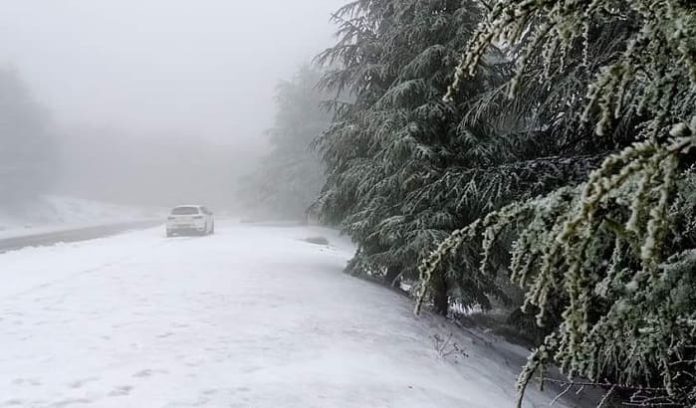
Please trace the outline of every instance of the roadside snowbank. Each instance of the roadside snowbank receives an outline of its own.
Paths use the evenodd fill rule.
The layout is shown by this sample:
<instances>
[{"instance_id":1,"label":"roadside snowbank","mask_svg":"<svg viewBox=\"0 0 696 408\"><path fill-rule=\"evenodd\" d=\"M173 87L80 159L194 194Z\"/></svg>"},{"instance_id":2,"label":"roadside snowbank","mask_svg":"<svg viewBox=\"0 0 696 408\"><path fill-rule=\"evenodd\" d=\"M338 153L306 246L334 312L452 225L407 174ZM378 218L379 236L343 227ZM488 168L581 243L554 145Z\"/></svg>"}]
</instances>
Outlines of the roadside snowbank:
<instances>
[{"instance_id":1,"label":"roadside snowbank","mask_svg":"<svg viewBox=\"0 0 696 408\"><path fill-rule=\"evenodd\" d=\"M31 203L23 205L19 208L0 207L0 238L47 233L56 231L142 220L157 219L162 218L165 213L163 209L153 208L140 208L69 197L48 195L42 197Z\"/></svg>"}]
</instances>

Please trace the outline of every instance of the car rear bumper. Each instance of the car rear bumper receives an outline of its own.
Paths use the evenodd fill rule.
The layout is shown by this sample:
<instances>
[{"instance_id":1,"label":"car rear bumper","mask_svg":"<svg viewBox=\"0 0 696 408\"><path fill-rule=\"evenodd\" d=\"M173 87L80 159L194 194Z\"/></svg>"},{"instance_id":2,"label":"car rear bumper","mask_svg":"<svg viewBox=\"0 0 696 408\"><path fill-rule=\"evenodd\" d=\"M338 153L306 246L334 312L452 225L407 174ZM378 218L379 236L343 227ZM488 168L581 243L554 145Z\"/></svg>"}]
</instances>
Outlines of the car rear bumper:
<instances>
[{"instance_id":1,"label":"car rear bumper","mask_svg":"<svg viewBox=\"0 0 696 408\"><path fill-rule=\"evenodd\" d=\"M166 227L167 233L201 233L205 232L206 228L204 224L199 226L168 226Z\"/></svg>"}]
</instances>

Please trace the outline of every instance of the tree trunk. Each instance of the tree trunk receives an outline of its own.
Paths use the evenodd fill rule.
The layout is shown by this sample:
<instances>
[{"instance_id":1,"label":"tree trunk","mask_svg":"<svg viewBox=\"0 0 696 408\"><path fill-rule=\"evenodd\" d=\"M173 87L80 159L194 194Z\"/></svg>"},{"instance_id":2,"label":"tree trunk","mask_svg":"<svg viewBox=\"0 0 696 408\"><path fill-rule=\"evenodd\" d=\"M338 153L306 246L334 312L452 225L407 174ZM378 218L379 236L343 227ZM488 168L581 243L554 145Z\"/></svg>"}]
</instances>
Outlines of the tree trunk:
<instances>
[{"instance_id":1,"label":"tree trunk","mask_svg":"<svg viewBox=\"0 0 696 408\"><path fill-rule=\"evenodd\" d=\"M443 316L447 316L449 310L448 287L447 282L445 278L438 275L433 278L432 285L433 302L433 306L434 312L438 314Z\"/></svg>"},{"instance_id":2,"label":"tree trunk","mask_svg":"<svg viewBox=\"0 0 696 408\"><path fill-rule=\"evenodd\" d=\"M387 268L387 272L384 278L385 285L386 284L390 286L396 286L397 281L401 273L401 268L398 266L390 266Z\"/></svg>"}]
</instances>

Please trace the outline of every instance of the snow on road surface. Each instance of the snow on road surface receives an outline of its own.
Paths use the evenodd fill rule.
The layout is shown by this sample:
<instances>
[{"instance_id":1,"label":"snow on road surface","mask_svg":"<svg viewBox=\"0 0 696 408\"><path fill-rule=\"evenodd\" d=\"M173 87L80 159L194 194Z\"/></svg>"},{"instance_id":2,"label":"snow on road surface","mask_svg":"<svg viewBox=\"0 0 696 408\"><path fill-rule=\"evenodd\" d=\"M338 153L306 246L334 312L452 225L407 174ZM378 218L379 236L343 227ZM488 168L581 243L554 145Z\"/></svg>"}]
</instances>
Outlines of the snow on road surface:
<instances>
[{"instance_id":1,"label":"snow on road surface","mask_svg":"<svg viewBox=\"0 0 696 408\"><path fill-rule=\"evenodd\" d=\"M432 334L447 337L453 329L438 318L414 318L409 300L385 289L340 273L353 250L329 231L310 228L255 226L219 222L216 236L166 239L159 228L86 242L20 250L0 255L0 406L37 407L247 407L252 408L307 407L427 407L490 408L514 406L517 366L508 367L475 339L457 333L453 339L468 352L469 358L442 357L434 348ZM545 395L530 389L527 406L547 406L553 395ZM322 233L333 243L329 247L305 242L301 239Z\"/></svg>"}]
</instances>

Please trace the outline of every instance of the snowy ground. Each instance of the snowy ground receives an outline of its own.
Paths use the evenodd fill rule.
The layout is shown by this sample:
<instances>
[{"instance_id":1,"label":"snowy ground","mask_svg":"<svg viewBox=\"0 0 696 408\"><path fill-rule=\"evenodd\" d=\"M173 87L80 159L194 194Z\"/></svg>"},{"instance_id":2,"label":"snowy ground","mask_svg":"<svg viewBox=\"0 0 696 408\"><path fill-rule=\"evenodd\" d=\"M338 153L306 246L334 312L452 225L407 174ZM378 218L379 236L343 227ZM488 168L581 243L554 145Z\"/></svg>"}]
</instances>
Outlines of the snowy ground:
<instances>
[{"instance_id":1,"label":"snowy ground","mask_svg":"<svg viewBox=\"0 0 696 408\"><path fill-rule=\"evenodd\" d=\"M41 197L30 203L24 203L17 208L7 207L0 207L0 238L4 238L40 234L79 228L153 219L162 219L165 213L163 209L157 208L139 208L70 197L48 195Z\"/></svg>"},{"instance_id":2,"label":"snowy ground","mask_svg":"<svg viewBox=\"0 0 696 408\"><path fill-rule=\"evenodd\" d=\"M515 379L519 366L509 365L475 337L459 332L452 339L470 355L455 362L454 355L443 357L434 349L432 334L447 337L455 329L433 317L413 318L409 300L382 288L340 273L353 249L328 231L310 228L258 226L218 222L216 236L166 239L159 228L86 242L20 250L0 255L0 406L43 407L191 407L308 408L423 407L494 408L513 407ZM531 389L528 406L546 407L552 397ZM303 242L303 237L326 235L333 244L329 247Z\"/></svg>"}]
</instances>

